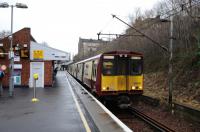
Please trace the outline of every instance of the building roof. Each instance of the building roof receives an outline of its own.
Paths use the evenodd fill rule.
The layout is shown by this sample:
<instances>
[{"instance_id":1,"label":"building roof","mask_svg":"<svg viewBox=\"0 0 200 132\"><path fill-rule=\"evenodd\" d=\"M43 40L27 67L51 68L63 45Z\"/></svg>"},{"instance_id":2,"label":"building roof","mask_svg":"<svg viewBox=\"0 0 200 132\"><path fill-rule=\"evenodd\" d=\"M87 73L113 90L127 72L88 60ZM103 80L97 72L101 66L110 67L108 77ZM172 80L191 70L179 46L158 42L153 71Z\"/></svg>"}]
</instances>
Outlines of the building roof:
<instances>
[{"instance_id":1,"label":"building roof","mask_svg":"<svg viewBox=\"0 0 200 132\"><path fill-rule=\"evenodd\" d=\"M42 59L43 60L57 60L70 61L70 53L63 51L50 47L47 45L38 43L31 41L30 52L30 59L33 60L35 59L34 56L33 52L36 51L42 51L43 54Z\"/></svg>"},{"instance_id":2,"label":"building roof","mask_svg":"<svg viewBox=\"0 0 200 132\"><path fill-rule=\"evenodd\" d=\"M23 30L29 29L30 31L30 28L26 27L13 33L13 35L17 34ZM6 39L10 36L12 35L10 34L4 37L5 38L0 38L0 42L4 39ZM31 41L37 42L36 41L32 35L30 33L31 39Z\"/></svg>"}]
</instances>

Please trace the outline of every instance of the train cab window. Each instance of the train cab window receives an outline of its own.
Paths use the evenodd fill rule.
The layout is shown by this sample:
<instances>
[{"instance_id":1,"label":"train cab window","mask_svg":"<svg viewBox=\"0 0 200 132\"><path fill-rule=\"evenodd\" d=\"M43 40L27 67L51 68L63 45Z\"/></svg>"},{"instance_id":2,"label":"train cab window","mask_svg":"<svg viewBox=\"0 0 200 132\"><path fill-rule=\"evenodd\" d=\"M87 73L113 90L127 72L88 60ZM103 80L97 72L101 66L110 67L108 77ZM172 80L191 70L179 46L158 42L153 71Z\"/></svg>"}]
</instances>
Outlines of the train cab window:
<instances>
[{"instance_id":1,"label":"train cab window","mask_svg":"<svg viewBox=\"0 0 200 132\"><path fill-rule=\"evenodd\" d=\"M126 75L127 74L127 70L128 66L127 68L128 60L127 62L128 58L126 57L122 57L118 56L117 63L117 75Z\"/></svg>"},{"instance_id":2,"label":"train cab window","mask_svg":"<svg viewBox=\"0 0 200 132\"><path fill-rule=\"evenodd\" d=\"M115 61L114 56L104 56L103 65L103 75L115 75L115 69L116 65L115 67Z\"/></svg>"},{"instance_id":3,"label":"train cab window","mask_svg":"<svg viewBox=\"0 0 200 132\"><path fill-rule=\"evenodd\" d=\"M133 75L138 75L142 74L142 58L140 57L131 57L130 62L130 66L129 64L130 68L130 74Z\"/></svg>"}]
</instances>

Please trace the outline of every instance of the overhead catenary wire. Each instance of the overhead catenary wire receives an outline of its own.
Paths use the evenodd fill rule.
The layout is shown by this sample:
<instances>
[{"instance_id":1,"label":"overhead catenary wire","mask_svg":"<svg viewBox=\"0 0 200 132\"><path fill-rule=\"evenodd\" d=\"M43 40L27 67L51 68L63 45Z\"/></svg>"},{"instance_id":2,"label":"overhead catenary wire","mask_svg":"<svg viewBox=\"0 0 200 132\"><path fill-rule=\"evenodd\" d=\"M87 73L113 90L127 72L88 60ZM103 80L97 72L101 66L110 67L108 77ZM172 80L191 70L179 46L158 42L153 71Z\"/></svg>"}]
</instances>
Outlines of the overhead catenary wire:
<instances>
[{"instance_id":1,"label":"overhead catenary wire","mask_svg":"<svg viewBox=\"0 0 200 132\"><path fill-rule=\"evenodd\" d=\"M109 26L112 21L112 18L110 18L108 22L106 22L104 26L103 26L99 32L100 34L107 26L108 28L108 24Z\"/></svg>"},{"instance_id":2,"label":"overhead catenary wire","mask_svg":"<svg viewBox=\"0 0 200 132\"><path fill-rule=\"evenodd\" d=\"M143 29L137 29L131 25L129 24L128 24L117 17L115 16L117 15L112 15L114 19L114 17L115 17L122 22L135 30L137 30L135 31L141 34L145 37L151 41L155 44L162 48L164 50L168 52L168 48L166 48L166 47L161 45L161 44L154 40L150 37L140 31L145 30ZM166 16L164 19L168 18L177 14L181 12L182 10L178 11L174 13L171 13L171 15ZM193 6L198 4L199 2L200 4L200 1L195 1L195 4L194 2L192 6L191 4L190 7L187 8L192 8ZM157 21L153 23L149 26L148 27L148 28L153 25L160 22L161 21ZM181 7L177 7L177 8L171 10L166 13L168 13L172 11L174 11L178 9L179 8ZM190 3L188 2L189 3L185 3L182 5L186 5Z\"/></svg>"},{"instance_id":3,"label":"overhead catenary wire","mask_svg":"<svg viewBox=\"0 0 200 132\"><path fill-rule=\"evenodd\" d=\"M111 15L114 16L112 17L118 19L120 21L133 29L137 32L144 36L144 37L148 39L155 44L161 48L166 52L169 53L168 48L166 48L166 47L161 45L161 44L154 40L150 37L139 30L127 23L122 20L115 15Z\"/></svg>"},{"instance_id":4,"label":"overhead catenary wire","mask_svg":"<svg viewBox=\"0 0 200 132\"><path fill-rule=\"evenodd\" d=\"M141 36L145 37L151 41L155 44L162 48L163 50L168 52L168 48L164 46L161 45L161 44L154 40L153 39L142 32L141 31L151 27L153 25L157 23L160 23L160 21L155 21L152 23L150 24L152 25L148 25L148 27L137 29L131 25L125 22L117 17L115 16L117 15L112 15L114 19L114 17L115 17L122 22L135 30L137 30L135 31L141 34ZM172 16L173 16L183 11L184 10L186 9L184 9L180 9L182 7L180 5L179 7L173 8L173 9L166 12L167 13L162 13L160 17L165 16L165 17L160 20L164 19L163 20L171 17ZM200 3L200 1L198 0L196 1L192 1L192 5L190 2L184 3L183 2L182 6L185 6L188 8L192 8L194 6ZM103 35L102 30L100 31L102 32L97 33L98 37L99 40L99 36L102 35ZM127 36L123 35L119 35L117 36L122 36L123 38ZM130 36L135 36L133 35L127 35ZM189 7L188 7L187 6L189 3ZM179 9L179 11L177 11L178 9ZM169 16L166 16L167 15Z\"/></svg>"},{"instance_id":5,"label":"overhead catenary wire","mask_svg":"<svg viewBox=\"0 0 200 132\"><path fill-rule=\"evenodd\" d=\"M113 23L113 19L111 17L110 20L102 27L104 28L100 28L102 29L97 33L98 39L99 41L100 39L100 35L104 35L105 36L105 35L109 36L109 40L110 38L110 36L116 36L117 39L117 37L126 36L142 36L140 35L136 35L138 34L133 35L129 35L116 33L103 33L103 30L107 28L111 23L112 21ZM128 16L124 16L122 17L126 17ZM121 15L120 14L120 16L121 16ZM101 36L101 38L102 38L102 37ZM104 38L105 38L106 37L104 37Z\"/></svg>"}]
</instances>

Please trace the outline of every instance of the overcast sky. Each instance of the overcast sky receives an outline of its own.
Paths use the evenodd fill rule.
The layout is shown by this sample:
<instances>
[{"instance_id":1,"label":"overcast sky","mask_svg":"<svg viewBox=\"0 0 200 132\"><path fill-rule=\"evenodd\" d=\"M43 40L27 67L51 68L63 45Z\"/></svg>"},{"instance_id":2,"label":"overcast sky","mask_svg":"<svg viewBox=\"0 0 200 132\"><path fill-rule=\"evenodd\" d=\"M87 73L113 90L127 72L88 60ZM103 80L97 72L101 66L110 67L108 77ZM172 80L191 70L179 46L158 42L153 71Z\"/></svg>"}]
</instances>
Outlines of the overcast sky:
<instances>
[{"instance_id":1,"label":"overcast sky","mask_svg":"<svg viewBox=\"0 0 200 132\"><path fill-rule=\"evenodd\" d=\"M10 4L15 4L17 1L28 5L28 9L20 9L14 8L14 25L13 32L17 31L25 27L30 27L32 36L40 43L45 42L50 46L61 50L69 52L73 54L77 53L79 37L89 39L97 39L97 33L101 31L103 33L116 33L121 34L126 29L126 25L125 25L117 20L112 18L111 14L115 14L122 19L128 22L129 20L129 15L134 14L135 8L140 8L143 10L150 9L160 0L0 0L0 2L7 2ZM10 20L11 8L0 8L0 31L5 30L10 30Z\"/></svg>"}]
</instances>

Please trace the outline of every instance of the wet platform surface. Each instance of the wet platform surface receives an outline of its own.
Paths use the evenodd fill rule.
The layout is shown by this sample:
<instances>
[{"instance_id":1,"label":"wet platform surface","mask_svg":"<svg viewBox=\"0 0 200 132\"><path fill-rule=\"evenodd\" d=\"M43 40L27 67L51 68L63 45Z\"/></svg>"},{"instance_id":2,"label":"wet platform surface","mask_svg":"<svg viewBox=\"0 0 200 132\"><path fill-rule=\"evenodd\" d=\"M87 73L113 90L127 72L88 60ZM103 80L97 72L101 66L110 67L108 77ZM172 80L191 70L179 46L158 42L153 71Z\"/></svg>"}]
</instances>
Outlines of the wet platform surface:
<instances>
[{"instance_id":1,"label":"wet platform surface","mask_svg":"<svg viewBox=\"0 0 200 132\"><path fill-rule=\"evenodd\" d=\"M76 94L80 104L83 104L83 108L84 106L86 112L89 113L87 117L91 117L89 118L94 121L99 131L104 132L131 132L133 131L129 128L114 115L100 102L89 92L72 77L71 75L67 74L66 73L69 83L70 83L72 88Z\"/></svg>"},{"instance_id":2,"label":"wet platform surface","mask_svg":"<svg viewBox=\"0 0 200 132\"><path fill-rule=\"evenodd\" d=\"M64 80L67 75L63 72L58 72L56 79L56 83L54 87L50 88L37 88L37 97L40 101L36 103L32 103L31 101L33 94L33 89L29 88L15 88L15 94L13 98L7 97L8 91L4 91L3 97L0 98L0 132L85 132L86 129L82 121L77 109L70 90L68 87L68 83ZM90 127L91 131L98 131L94 124L88 120L87 121Z\"/></svg>"}]
</instances>

